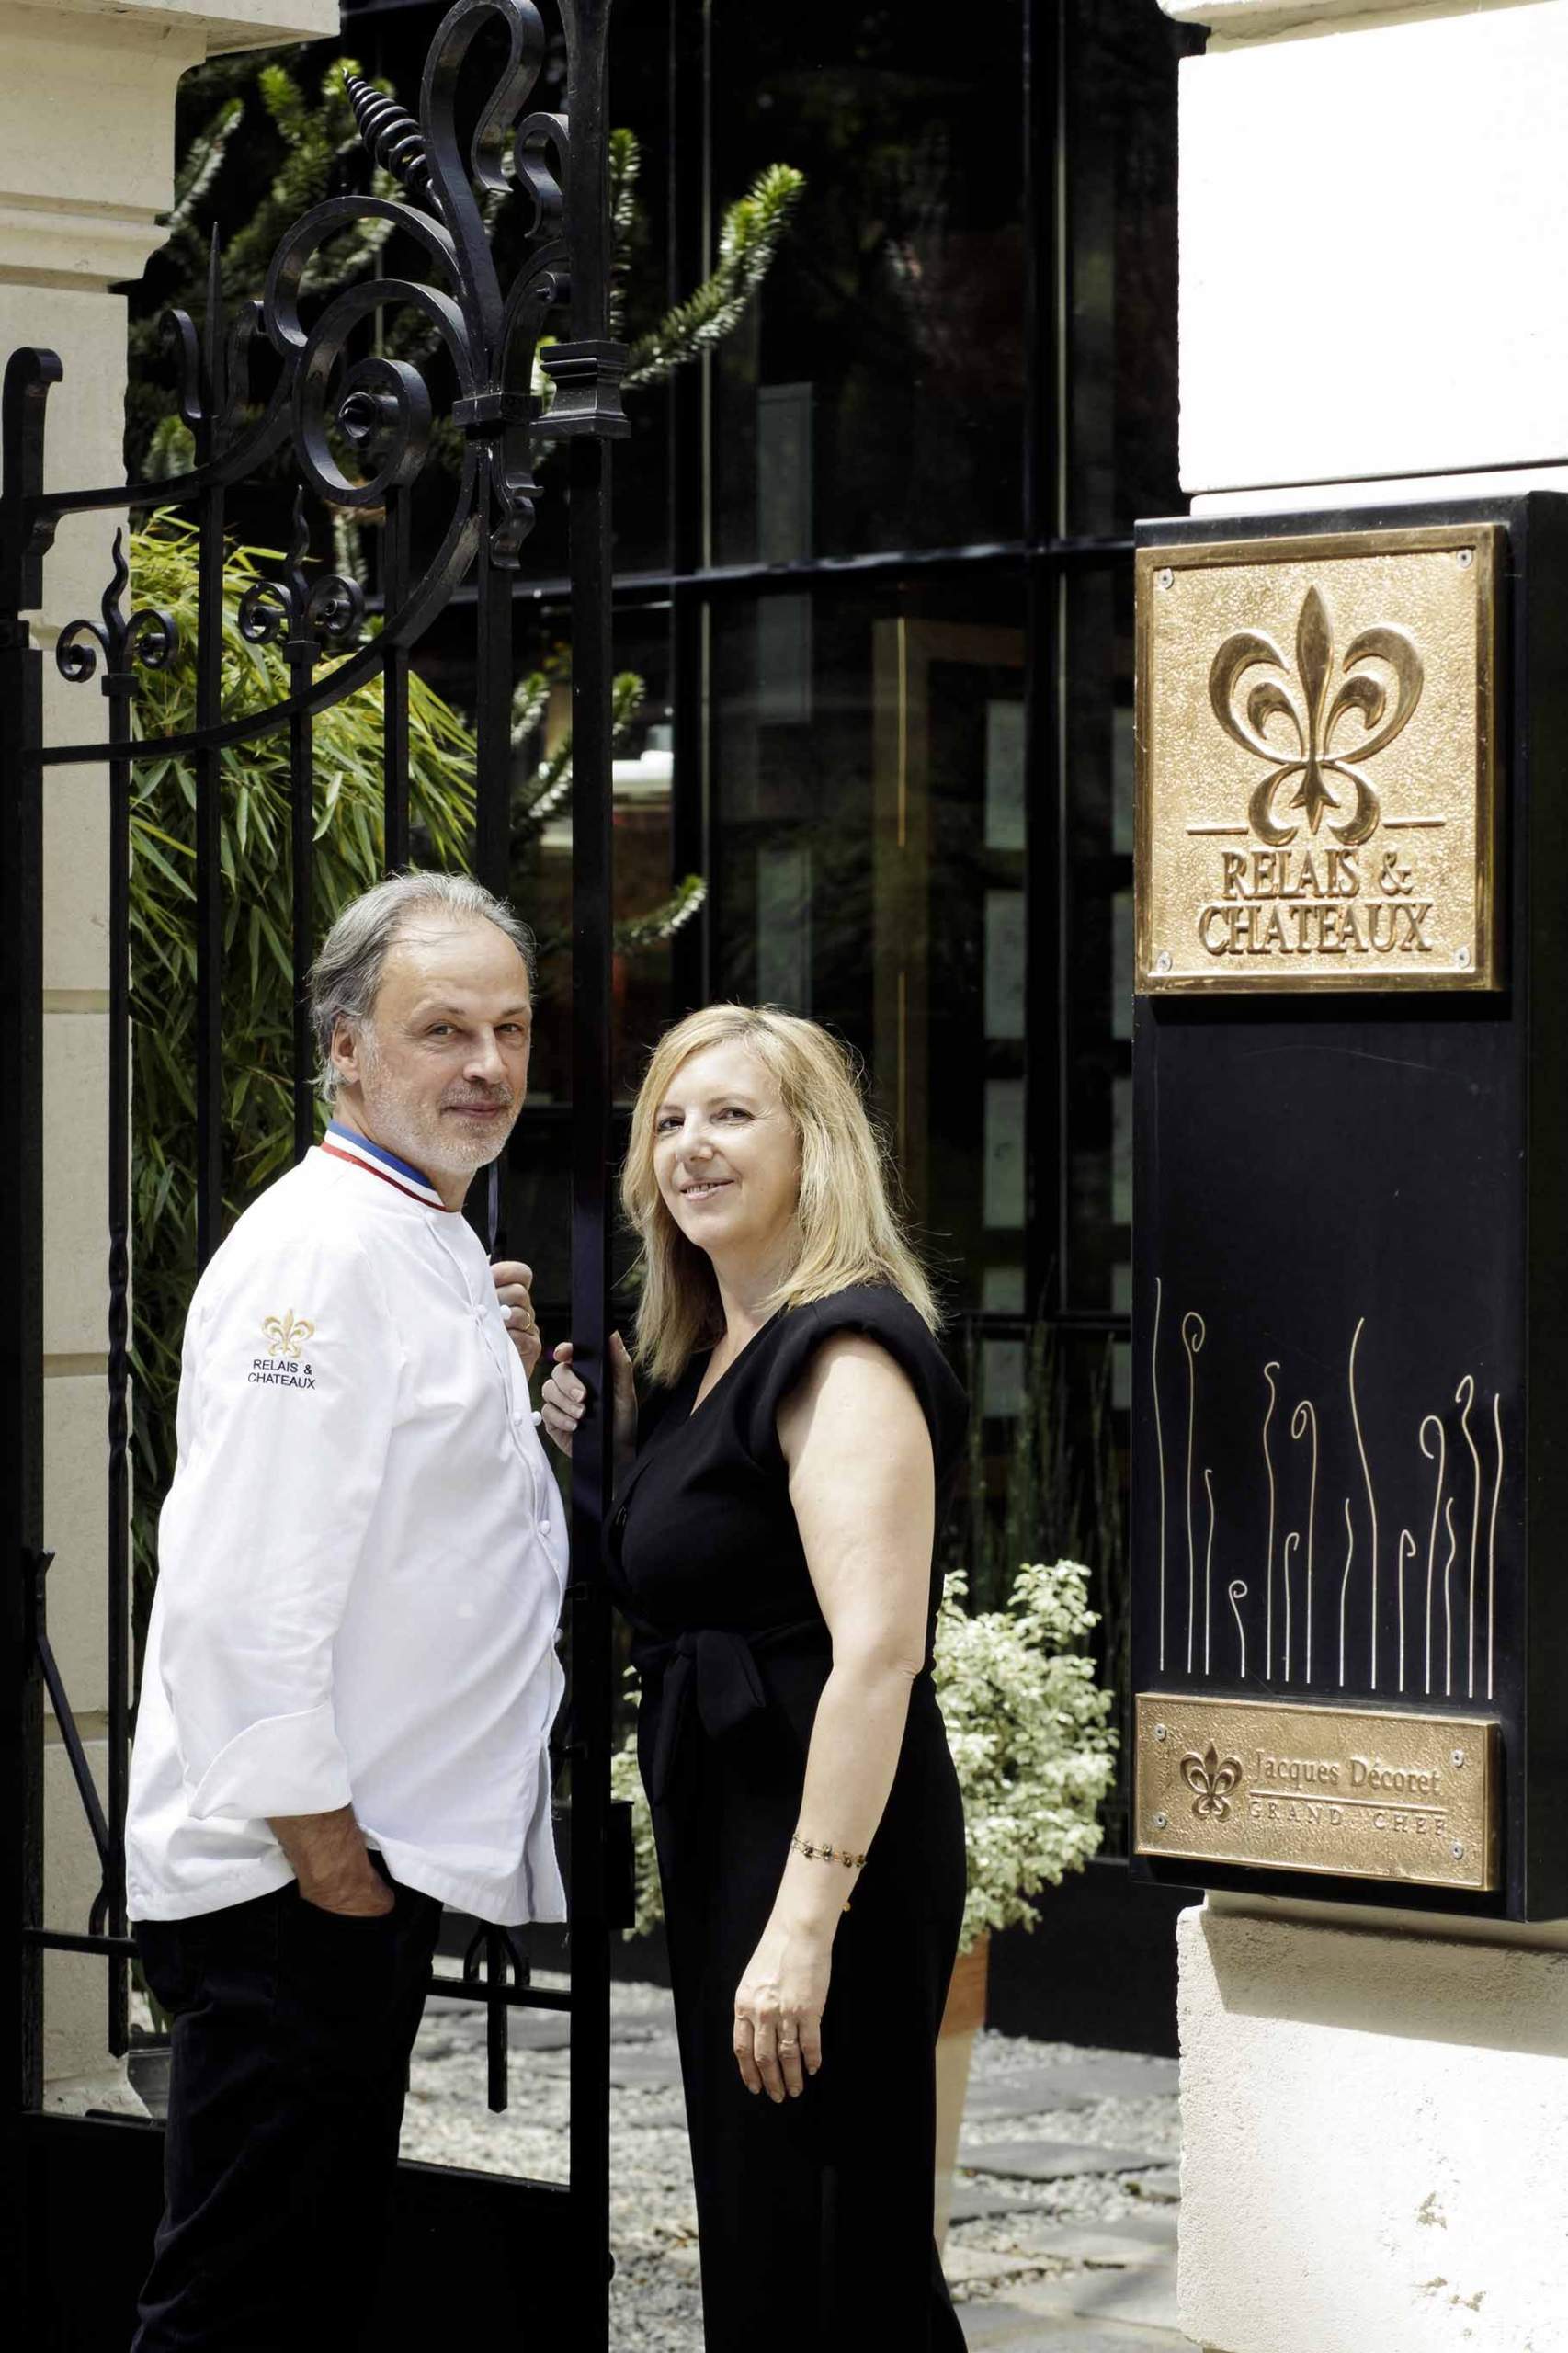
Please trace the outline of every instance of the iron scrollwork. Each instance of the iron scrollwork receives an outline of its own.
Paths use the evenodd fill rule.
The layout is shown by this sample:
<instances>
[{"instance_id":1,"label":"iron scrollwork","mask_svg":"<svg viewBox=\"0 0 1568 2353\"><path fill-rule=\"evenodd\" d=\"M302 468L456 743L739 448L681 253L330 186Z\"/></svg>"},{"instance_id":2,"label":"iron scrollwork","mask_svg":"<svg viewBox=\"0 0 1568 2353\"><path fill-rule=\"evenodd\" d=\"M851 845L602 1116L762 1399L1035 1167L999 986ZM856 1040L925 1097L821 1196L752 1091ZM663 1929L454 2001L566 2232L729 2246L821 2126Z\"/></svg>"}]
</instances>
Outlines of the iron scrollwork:
<instances>
[{"instance_id":1,"label":"iron scrollwork","mask_svg":"<svg viewBox=\"0 0 1568 2353\"><path fill-rule=\"evenodd\" d=\"M175 619L163 608L148 608L125 615L120 603L131 578L124 555L124 531L117 530L113 543L113 572L100 601L101 620L74 619L62 628L56 642L55 661L60 676L71 684L86 683L97 674L101 653L104 667L101 690L109 697L126 697L132 691L136 666L158 670L167 666L177 646Z\"/></svg>"}]
</instances>

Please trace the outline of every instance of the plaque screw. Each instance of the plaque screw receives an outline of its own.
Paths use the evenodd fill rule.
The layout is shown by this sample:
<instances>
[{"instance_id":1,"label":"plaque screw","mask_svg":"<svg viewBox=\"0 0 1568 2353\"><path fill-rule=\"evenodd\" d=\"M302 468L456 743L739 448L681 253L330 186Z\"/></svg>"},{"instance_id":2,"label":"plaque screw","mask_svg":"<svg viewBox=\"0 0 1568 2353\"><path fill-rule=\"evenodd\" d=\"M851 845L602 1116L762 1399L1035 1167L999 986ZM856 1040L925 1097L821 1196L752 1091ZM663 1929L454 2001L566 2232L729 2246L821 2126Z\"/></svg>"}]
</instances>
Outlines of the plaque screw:
<instances>
[{"instance_id":1,"label":"plaque screw","mask_svg":"<svg viewBox=\"0 0 1568 2353\"><path fill-rule=\"evenodd\" d=\"M1470 950L1462 946L1456 949L1455 958L1456 964L1462 968L1466 968L1470 965L1471 958Z\"/></svg>"},{"instance_id":2,"label":"plaque screw","mask_svg":"<svg viewBox=\"0 0 1568 2353\"><path fill-rule=\"evenodd\" d=\"M1168 590L1174 586L1174 571L1169 567L1164 567L1156 574L1156 584L1161 590Z\"/></svg>"},{"instance_id":3,"label":"plaque screw","mask_svg":"<svg viewBox=\"0 0 1568 2353\"><path fill-rule=\"evenodd\" d=\"M1460 1748L1455 1748L1450 1754L1450 1763L1455 1769L1461 1768L1465 1762L1465 1752Z\"/></svg>"},{"instance_id":4,"label":"plaque screw","mask_svg":"<svg viewBox=\"0 0 1568 2353\"><path fill-rule=\"evenodd\" d=\"M1168 1826L1168 1815L1164 1812L1157 1812L1153 1818L1155 1829L1163 1830Z\"/></svg>"},{"instance_id":5,"label":"plaque screw","mask_svg":"<svg viewBox=\"0 0 1568 2353\"><path fill-rule=\"evenodd\" d=\"M1463 1859L1465 1851L1463 1845L1456 1841L1451 1847L1452 1858L1457 1861Z\"/></svg>"},{"instance_id":6,"label":"plaque screw","mask_svg":"<svg viewBox=\"0 0 1568 2353\"><path fill-rule=\"evenodd\" d=\"M1157 1741L1164 1742L1167 1737L1167 1727L1163 1723L1157 1723L1154 1728L1154 1736Z\"/></svg>"},{"instance_id":7,"label":"plaque screw","mask_svg":"<svg viewBox=\"0 0 1568 2353\"><path fill-rule=\"evenodd\" d=\"M1168 973L1172 968L1172 956L1169 950L1160 950L1155 961L1155 970L1161 973Z\"/></svg>"},{"instance_id":8,"label":"plaque screw","mask_svg":"<svg viewBox=\"0 0 1568 2353\"><path fill-rule=\"evenodd\" d=\"M1471 568L1474 559L1474 550L1468 548L1462 548L1457 551L1457 562L1460 569Z\"/></svg>"}]
</instances>

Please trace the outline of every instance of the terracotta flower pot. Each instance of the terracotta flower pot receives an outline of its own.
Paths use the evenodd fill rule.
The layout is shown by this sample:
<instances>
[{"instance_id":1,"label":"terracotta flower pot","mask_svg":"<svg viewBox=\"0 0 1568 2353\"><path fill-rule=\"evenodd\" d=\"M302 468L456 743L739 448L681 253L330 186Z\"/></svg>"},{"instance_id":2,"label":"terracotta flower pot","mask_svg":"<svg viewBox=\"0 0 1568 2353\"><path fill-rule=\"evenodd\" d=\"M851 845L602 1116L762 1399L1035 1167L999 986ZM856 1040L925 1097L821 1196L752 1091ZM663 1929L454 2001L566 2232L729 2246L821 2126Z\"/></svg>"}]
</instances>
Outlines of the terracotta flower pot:
<instances>
[{"instance_id":1,"label":"terracotta flower pot","mask_svg":"<svg viewBox=\"0 0 1568 2353\"><path fill-rule=\"evenodd\" d=\"M984 2022L989 1963L989 1934L983 1932L968 1952L960 1955L955 1967L939 2030L937 2052L937 2116L935 2210L936 2237L939 2247L945 2243L952 2199L954 2169L976 2034Z\"/></svg>"}]
</instances>

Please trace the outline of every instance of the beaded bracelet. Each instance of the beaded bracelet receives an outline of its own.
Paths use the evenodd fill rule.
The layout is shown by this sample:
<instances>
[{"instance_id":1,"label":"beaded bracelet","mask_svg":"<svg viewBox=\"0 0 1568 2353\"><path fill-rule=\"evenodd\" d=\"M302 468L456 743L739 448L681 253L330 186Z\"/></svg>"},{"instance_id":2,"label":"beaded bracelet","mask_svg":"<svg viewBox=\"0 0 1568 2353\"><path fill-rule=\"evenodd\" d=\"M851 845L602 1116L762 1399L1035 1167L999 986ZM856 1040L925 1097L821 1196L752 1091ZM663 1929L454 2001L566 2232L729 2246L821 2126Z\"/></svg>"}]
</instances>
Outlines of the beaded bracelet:
<instances>
[{"instance_id":1,"label":"beaded bracelet","mask_svg":"<svg viewBox=\"0 0 1568 2353\"><path fill-rule=\"evenodd\" d=\"M808 1859L819 1859L830 1862L836 1859L846 1869L863 1868L868 1859L865 1854L853 1855L846 1848L835 1849L831 1844L820 1844L802 1839L798 1833L790 1836L790 1846Z\"/></svg>"}]
</instances>

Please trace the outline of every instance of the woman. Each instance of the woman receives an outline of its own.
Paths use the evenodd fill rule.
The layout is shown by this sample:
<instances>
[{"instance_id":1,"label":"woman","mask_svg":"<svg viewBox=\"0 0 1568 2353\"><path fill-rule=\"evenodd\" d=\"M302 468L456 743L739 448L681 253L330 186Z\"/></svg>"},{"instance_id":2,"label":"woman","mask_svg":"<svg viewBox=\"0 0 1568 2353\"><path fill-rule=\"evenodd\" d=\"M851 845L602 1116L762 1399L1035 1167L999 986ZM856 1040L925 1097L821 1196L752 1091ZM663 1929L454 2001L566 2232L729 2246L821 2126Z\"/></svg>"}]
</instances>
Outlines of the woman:
<instances>
[{"instance_id":1,"label":"woman","mask_svg":"<svg viewBox=\"0 0 1568 2353\"><path fill-rule=\"evenodd\" d=\"M932 1336L932 1298L891 1210L879 1154L846 1052L816 1024L776 1011L724 1006L692 1014L656 1048L634 1111L621 1195L645 1252L635 1355L655 1387L636 1440L631 1359L616 1342L618 1500L609 1535L609 1574L641 1671L640 1762L653 1813L694 2162L709 2353L860 2353L873 2340L909 2353L963 2347L933 2243L935 2045L964 1905L964 1836L960 1793L927 1668L940 1578L932 1563L938 1510L960 1452L965 1401ZM568 1450L585 1400L566 1344L542 1392L546 1428Z\"/></svg>"}]
</instances>

